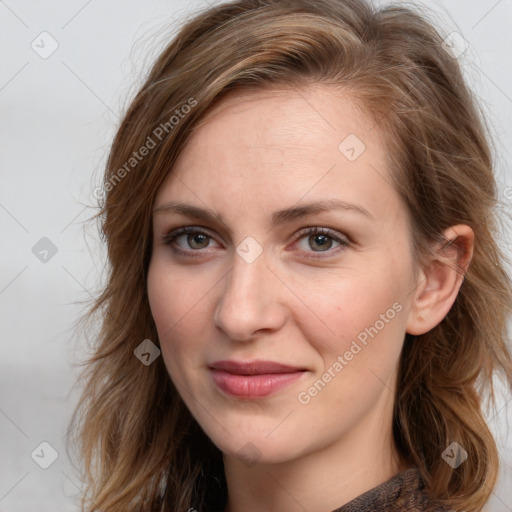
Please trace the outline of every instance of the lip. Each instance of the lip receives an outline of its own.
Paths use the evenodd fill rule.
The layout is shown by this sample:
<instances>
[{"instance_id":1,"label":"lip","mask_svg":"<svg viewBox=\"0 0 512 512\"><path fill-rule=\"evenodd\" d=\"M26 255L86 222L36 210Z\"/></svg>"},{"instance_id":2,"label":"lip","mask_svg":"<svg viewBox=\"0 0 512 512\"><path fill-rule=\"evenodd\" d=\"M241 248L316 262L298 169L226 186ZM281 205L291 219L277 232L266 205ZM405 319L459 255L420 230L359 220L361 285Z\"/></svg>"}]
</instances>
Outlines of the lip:
<instances>
[{"instance_id":1,"label":"lip","mask_svg":"<svg viewBox=\"0 0 512 512\"><path fill-rule=\"evenodd\" d=\"M259 398L264 397L276 392L286 386L301 378L307 369L290 366L275 362L258 360L246 362L231 360L224 360L215 362L209 366L214 383L223 391L227 394L241 398Z\"/></svg>"},{"instance_id":2,"label":"lip","mask_svg":"<svg viewBox=\"0 0 512 512\"><path fill-rule=\"evenodd\" d=\"M222 370L233 374L244 375L257 375L266 374L289 373L306 370L303 368L295 367L276 362L263 360L242 361L230 360L221 360L211 364L210 368L218 370Z\"/></svg>"}]
</instances>

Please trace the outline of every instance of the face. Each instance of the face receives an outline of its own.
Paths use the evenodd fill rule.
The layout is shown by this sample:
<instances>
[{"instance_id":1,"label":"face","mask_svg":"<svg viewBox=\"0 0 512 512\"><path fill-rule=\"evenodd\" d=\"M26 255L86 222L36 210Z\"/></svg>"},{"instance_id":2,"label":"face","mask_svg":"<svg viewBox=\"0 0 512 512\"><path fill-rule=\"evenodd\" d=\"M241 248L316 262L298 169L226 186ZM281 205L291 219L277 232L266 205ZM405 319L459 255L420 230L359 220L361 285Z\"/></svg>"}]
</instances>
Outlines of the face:
<instances>
[{"instance_id":1,"label":"face","mask_svg":"<svg viewBox=\"0 0 512 512\"><path fill-rule=\"evenodd\" d=\"M197 128L156 196L153 220L154 242L148 277L148 294L166 368L188 408L211 440L229 457L252 457L262 462L286 462L351 438L372 420L374 425L390 424L395 376L414 287L409 218L406 209L391 186L385 143L372 122L345 94L321 86L302 93L289 90L238 93L223 100L223 108Z\"/></svg>"}]
</instances>

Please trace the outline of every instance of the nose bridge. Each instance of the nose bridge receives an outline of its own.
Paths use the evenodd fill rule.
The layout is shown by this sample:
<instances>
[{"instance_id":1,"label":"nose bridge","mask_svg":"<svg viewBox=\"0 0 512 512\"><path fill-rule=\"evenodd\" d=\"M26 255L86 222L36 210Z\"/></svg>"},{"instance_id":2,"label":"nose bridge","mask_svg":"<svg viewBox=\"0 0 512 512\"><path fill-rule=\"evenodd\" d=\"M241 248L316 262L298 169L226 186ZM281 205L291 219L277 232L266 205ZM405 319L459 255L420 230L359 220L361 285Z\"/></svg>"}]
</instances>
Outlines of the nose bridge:
<instances>
[{"instance_id":1,"label":"nose bridge","mask_svg":"<svg viewBox=\"0 0 512 512\"><path fill-rule=\"evenodd\" d=\"M245 340L251 337L254 332L263 329L277 329L283 320L283 314L279 298L280 290L272 274L267 267L267 259L263 253L254 259L244 257L243 250L247 248L241 243L233 257L233 264L231 270L226 277L220 297L215 310L215 322L230 338L238 340Z\"/></svg>"}]
</instances>

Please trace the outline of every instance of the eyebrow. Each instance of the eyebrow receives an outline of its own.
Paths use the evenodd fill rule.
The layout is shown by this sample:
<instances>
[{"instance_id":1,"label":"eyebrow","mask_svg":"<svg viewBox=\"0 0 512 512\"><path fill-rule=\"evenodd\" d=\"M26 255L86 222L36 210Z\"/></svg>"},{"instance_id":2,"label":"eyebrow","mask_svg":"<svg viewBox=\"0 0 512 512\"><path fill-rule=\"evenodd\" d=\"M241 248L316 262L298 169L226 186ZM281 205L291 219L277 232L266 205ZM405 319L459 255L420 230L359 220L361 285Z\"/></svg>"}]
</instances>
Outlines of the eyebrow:
<instances>
[{"instance_id":1,"label":"eyebrow","mask_svg":"<svg viewBox=\"0 0 512 512\"><path fill-rule=\"evenodd\" d=\"M318 213L338 210L351 211L362 215L370 219L374 219L370 212L363 207L358 205L348 203L338 199L327 199L310 203L299 206L295 206L275 211L271 216L271 221L272 227L285 223L289 223L300 218ZM213 210L175 201L169 201L153 209L153 214L175 213L205 221L216 221L225 225L221 215Z\"/></svg>"}]
</instances>

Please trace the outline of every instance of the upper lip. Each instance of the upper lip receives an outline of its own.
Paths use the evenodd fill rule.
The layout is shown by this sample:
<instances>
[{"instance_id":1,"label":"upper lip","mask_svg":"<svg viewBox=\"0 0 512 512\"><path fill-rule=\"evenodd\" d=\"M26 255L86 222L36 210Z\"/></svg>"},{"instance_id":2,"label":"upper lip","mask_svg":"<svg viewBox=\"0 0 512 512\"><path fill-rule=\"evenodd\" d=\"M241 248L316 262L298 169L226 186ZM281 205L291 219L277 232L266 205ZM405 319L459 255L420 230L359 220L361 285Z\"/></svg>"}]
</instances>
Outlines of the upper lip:
<instances>
[{"instance_id":1,"label":"upper lip","mask_svg":"<svg viewBox=\"0 0 512 512\"><path fill-rule=\"evenodd\" d=\"M305 370L304 368L294 367L277 362L260 360L245 361L227 360L221 360L211 364L210 368L218 370L222 370L233 374L246 375L272 374L279 373L291 373Z\"/></svg>"}]
</instances>

